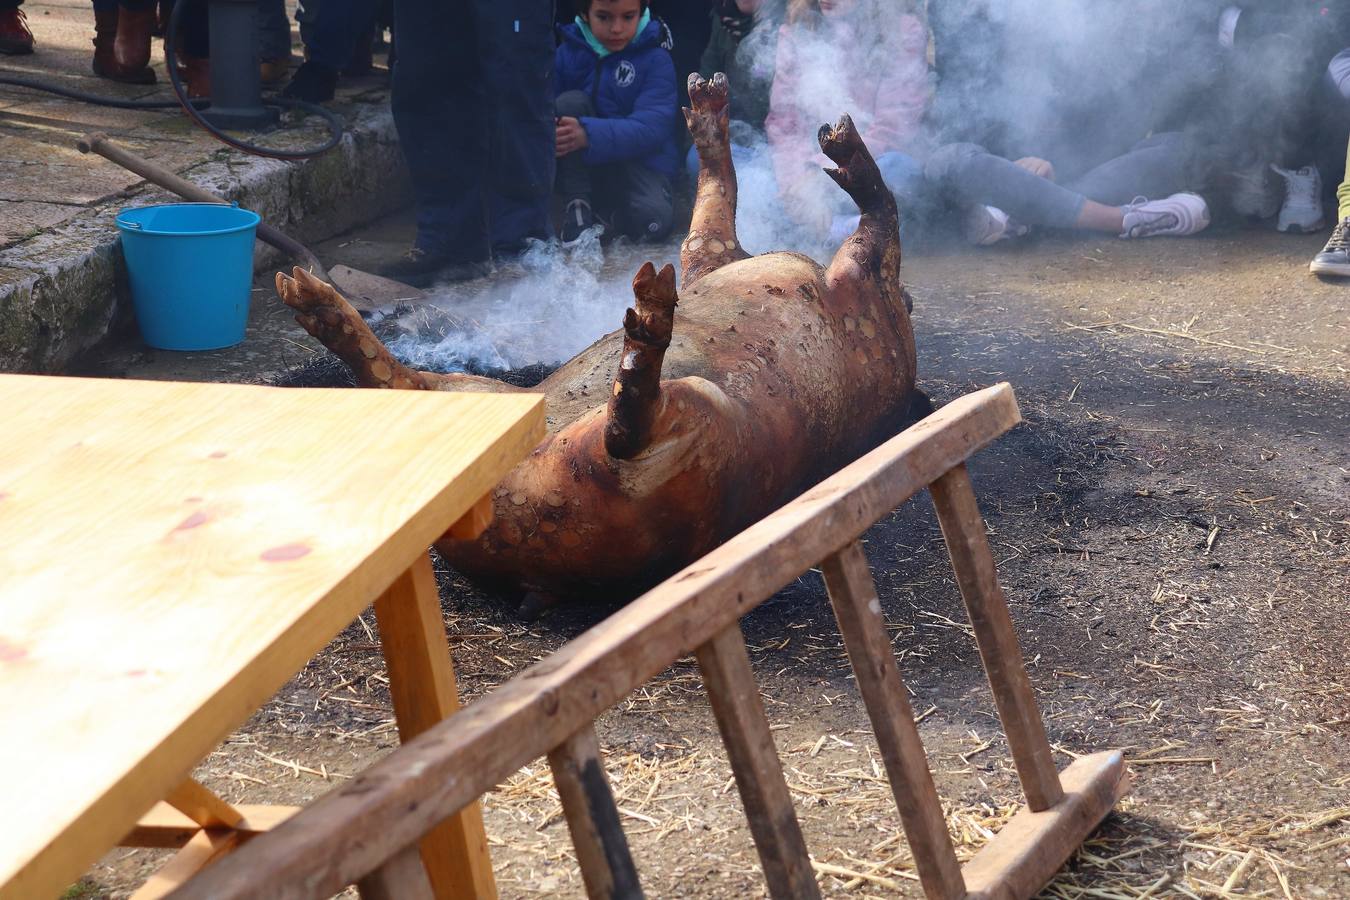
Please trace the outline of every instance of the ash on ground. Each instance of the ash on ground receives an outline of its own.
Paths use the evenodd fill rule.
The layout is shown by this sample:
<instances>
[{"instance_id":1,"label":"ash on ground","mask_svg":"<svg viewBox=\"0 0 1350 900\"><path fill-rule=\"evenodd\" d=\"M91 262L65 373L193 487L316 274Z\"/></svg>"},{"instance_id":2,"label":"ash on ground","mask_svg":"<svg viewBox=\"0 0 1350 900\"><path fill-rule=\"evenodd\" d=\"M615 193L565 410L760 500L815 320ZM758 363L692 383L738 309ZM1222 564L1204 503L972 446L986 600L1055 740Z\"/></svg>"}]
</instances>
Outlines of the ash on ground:
<instances>
[{"instance_id":1,"label":"ash on ground","mask_svg":"<svg viewBox=\"0 0 1350 900\"><path fill-rule=\"evenodd\" d=\"M263 379L263 383L273 386L319 388L356 387L356 382L349 367L335 356L329 353L324 353L307 362L287 369ZM516 387L527 388L535 387L557 368L557 364L545 364L539 363L512 369L496 369L470 365L452 370L492 378Z\"/></svg>"}]
</instances>

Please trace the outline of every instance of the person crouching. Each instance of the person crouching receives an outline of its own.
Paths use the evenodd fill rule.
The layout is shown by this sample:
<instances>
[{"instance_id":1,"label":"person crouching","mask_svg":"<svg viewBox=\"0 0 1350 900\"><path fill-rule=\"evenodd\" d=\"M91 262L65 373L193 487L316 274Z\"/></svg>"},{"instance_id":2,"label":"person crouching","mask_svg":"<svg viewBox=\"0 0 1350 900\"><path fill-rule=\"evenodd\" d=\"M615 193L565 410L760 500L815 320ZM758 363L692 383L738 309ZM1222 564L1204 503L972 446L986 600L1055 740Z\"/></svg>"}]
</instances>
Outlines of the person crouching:
<instances>
[{"instance_id":1,"label":"person crouching","mask_svg":"<svg viewBox=\"0 0 1350 900\"><path fill-rule=\"evenodd\" d=\"M602 215L619 232L633 239L660 240L673 229L674 205L671 183L679 164L675 129L678 105L676 78L663 24L651 16L647 0L578 0L576 21L561 28L562 40L555 57L555 94L557 171L554 190L565 199L560 236L565 243L574 241Z\"/></svg>"}]
</instances>

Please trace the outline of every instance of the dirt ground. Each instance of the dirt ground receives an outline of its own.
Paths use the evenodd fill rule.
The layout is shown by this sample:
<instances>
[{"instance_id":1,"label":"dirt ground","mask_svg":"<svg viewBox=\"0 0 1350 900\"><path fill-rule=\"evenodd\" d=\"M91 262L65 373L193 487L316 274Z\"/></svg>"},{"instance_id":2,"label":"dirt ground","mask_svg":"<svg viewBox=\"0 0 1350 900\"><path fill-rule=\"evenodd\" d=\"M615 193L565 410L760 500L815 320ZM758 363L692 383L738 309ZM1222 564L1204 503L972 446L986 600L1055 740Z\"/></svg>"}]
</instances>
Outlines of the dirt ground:
<instances>
[{"instance_id":1,"label":"dirt ground","mask_svg":"<svg viewBox=\"0 0 1350 900\"><path fill-rule=\"evenodd\" d=\"M1044 893L1044 897L1350 897L1350 572L1347 568L1350 488L1350 286L1315 281L1305 266L1324 239L1218 227L1188 240L1050 239L980 251L941 250L907 260L904 273L914 297L921 386L939 403L1001 379L1013 382L1026 422L971 463L995 555L1059 764L1098 749L1124 748L1135 778L1127 799ZM808 843L817 862L844 874L820 874L826 896L920 896L877 753L818 574L809 572L742 623ZM645 686L601 721L599 732L643 884L651 897L764 897L754 851L695 666L687 659ZM961 856L972 853L1016 807L1017 785L929 501L922 496L870 529L866 547ZM204 764L197 776L234 801L303 803L391 750L397 740L372 616L367 612ZM487 826L503 897L584 896L549 773L541 759L484 800ZM569 607L527 623L443 571L443 605L463 694L476 698L602 618L606 609ZM243 380L309 356L312 345L262 291L247 352L158 355L128 343L90 363L102 375ZM162 859L161 852L118 850L103 859L79 888L87 896L122 897ZM348 258L404 239L406 220L377 226L324 249Z\"/></svg>"}]
</instances>

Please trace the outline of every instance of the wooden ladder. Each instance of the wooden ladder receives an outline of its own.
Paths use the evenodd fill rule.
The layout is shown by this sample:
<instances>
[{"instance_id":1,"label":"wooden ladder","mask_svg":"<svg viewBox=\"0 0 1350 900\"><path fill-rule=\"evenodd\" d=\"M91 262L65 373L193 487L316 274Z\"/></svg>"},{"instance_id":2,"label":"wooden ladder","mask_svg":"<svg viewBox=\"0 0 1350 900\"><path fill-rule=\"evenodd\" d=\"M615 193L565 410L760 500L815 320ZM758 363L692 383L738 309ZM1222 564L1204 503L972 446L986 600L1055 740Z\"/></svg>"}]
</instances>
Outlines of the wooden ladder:
<instances>
[{"instance_id":1,"label":"wooden ladder","mask_svg":"<svg viewBox=\"0 0 1350 900\"><path fill-rule=\"evenodd\" d=\"M531 760L547 754L590 898L635 898L644 896L603 765L593 719L692 649L731 764L770 894L774 898L819 898L819 888L752 671L739 619L800 575L819 564L873 730L924 892L930 898L1027 898L1043 886L1111 809L1128 785L1120 752L1094 752L1057 773L1000 585L964 460L1021 420L1010 386L1002 384L960 398L799 497L478 701L401 747L360 775L180 888L173 898L244 898L265 884L268 897L301 898L328 896L355 882L363 898L472 897L470 889L433 890L416 848L425 834ZM866 529L924 487L930 491L1027 803L964 868L956 857L860 539Z\"/></svg>"}]
</instances>

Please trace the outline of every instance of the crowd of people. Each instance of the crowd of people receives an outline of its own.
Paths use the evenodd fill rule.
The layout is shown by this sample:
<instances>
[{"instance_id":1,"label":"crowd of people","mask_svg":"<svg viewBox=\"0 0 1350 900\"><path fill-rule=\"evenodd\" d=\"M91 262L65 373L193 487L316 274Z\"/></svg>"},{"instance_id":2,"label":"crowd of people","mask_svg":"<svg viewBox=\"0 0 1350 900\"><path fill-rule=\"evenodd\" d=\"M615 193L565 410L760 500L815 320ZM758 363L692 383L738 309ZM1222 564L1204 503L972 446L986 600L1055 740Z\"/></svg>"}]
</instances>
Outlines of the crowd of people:
<instances>
[{"instance_id":1,"label":"crowd of people","mask_svg":"<svg viewBox=\"0 0 1350 900\"><path fill-rule=\"evenodd\" d=\"M342 72L369 66L371 38L390 18L394 24L393 112L419 204L416 244L385 273L414 283L475 277L537 237L571 241L596 228L636 240L665 238L676 228L677 199L698 170L679 115L688 74L726 72L731 83L733 161L764 158L772 168L778 211L806 234L838 238L853 230L857 215L820 174L814 131L843 112L851 113L899 204L906 240L954 227L976 246L1017 239L1035 228L1096 231L1131 239L1196 234L1219 212L1269 222L1280 231L1311 232L1324 229L1324 200L1338 204L1332 235L1310 266L1318 274L1350 276L1350 179L1343 180L1350 143L1350 5L1324 0L1196 0L1192 3L1062 0L1041 4L1003 0L576 0L574 9L550 1L408 0L305 0L299 15L308 56L285 90L301 99L328 100ZM96 0L95 73L121 81L151 81L149 39L164 22L155 0ZM259 37L263 66L280 63L280 34L290 35L281 0L260 0ZM17 0L0 0L0 53L30 52L33 44ZM185 65L195 92L204 91L204 25L193 20L185 37ZM1065 12L1076 5L1087 15L1066 39ZM1333 199L1322 191L1341 181Z\"/></svg>"},{"instance_id":2,"label":"crowd of people","mask_svg":"<svg viewBox=\"0 0 1350 900\"><path fill-rule=\"evenodd\" d=\"M1194 3L1181 19L1159 0L1113 6L1140 20L1157 13L1157 33L1136 39L1157 52L1113 57L1111 44L1059 60L1056 33L1036 47L1035 4L966 0L581 0L557 17L551 79L529 85L493 71L485 56L452 79L447 58L422 77L441 84L477 80L478 90L439 102L446 139L465 123L486 123L475 141L440 142L429 182L440 183L447 167L459 170L475 202L450 228L436 210L450 204L450 195L419 190L424 212L416 247L388 273L406 280L461 277L483 272L491 258L513 255L525 238L551 236L550 194L564 243L597 226L633 239L663 239L675 226L675 199L696 173L697 159L683 137L678 108L688 72L726 72L732 85L733 159L739 164L767 155L777 188L777 210L808 234L841 238L856 225L856 213L820 173L814 131L846 110L853 116L897 199L907 240L955 225L973 245L1013 240L1036 228L1088 230L1133 239L1194 234L1209 226L1213 204L1227 214L1267 221L1282 232L1323 230L1323 174L1340 181L1350 118L1350 9L1306 0ZM1350 275L1350 185L1347 181L1333 235L1311 266L1316 273ZM544 41L492 42L482 44L537 73ZM395 111L410 159L419 153L421 112L402 106L395 74ZM495 213L509 186L531 198L533 217L507 221ZM476 5L479 34L495 29L491 4ZM512 34L541 32L540 22L525 23L510 12ZM1007 15L1010 5L1030 9L1030 28Z\"/></svg>"}]
</instances>

